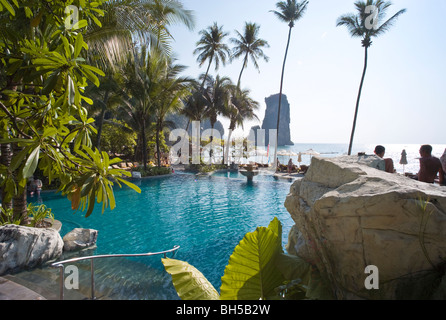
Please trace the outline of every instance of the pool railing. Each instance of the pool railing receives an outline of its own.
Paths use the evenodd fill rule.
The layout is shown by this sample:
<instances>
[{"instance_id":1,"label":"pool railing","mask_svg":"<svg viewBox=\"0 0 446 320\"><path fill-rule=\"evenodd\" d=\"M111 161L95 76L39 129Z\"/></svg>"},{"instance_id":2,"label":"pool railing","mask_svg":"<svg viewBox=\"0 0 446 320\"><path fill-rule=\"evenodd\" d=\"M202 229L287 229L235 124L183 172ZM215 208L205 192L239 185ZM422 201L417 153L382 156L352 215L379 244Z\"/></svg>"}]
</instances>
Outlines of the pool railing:
<instances>
[{"instance_id":1,"label":"pool railing","mask_svg":"<svg viewBox=\"0 0 446 320\"><path fill-rule=\"evenodd\" d=\"M161 255L164 255L164 258L167 258L167 254L171 253L173 258L175 254L180 248L180 246L174 246L172 249L164 251L152 253L136 254L125 254L105 255L101 255L82 257L75 258L56 262L50 265L50 267L55 268L59 268L60 273L59 284L59 288L60 300L64 300L64 293L65 271L65 265L82 261L90 260L91 282L91 300L96 300L95 293L94 268L94 260L109 258L124 258L145 257Z\"/></svg>"}]
</instances>

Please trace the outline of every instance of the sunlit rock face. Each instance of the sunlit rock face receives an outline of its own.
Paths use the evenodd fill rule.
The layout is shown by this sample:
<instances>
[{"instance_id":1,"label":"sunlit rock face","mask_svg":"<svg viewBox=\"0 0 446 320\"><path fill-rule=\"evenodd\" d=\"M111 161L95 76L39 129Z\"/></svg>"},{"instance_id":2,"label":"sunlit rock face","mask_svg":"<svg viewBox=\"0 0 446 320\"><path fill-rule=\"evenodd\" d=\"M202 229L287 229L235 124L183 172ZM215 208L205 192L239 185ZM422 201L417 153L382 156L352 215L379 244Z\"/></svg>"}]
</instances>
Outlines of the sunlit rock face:
<instances>
[{"instance_id":1,"label":"sunlit rock face","mask_svg":"<svg viewBox=\"0 0 446 320\"><path fill-rule=\"evenodd\" d=\"M313 158L309 171L303 179L295 182L292 186L285 205L296 224L290 232L287 250L291 254L300 256L314 265L329 282L337 299L353 299L446 298L446 290L443 264L446 258L446 188L419 182L397 174L390 174L383 171L384 162L376 156L350 157L346 156L332 159ZM377 266L378 272L379 289L366 289L366 282L370 285L372 272L365 272L367 266Z\"/></svg>"}]
</instances>

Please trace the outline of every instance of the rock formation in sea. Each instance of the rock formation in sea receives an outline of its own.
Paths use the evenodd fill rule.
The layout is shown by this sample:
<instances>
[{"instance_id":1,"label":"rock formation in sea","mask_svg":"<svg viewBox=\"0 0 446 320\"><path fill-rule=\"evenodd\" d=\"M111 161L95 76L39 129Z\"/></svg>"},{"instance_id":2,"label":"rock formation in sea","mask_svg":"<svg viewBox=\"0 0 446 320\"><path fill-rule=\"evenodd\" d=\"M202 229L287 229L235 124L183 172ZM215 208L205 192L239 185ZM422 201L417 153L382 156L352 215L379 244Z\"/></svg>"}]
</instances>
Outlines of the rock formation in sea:
<instances>
[{"instance_id":1,"label":"rock formation in sea","mask_svg":"<svg viewBox=\"0 0 446 320\"><path fill-rule=\"evenodd\" d=\"M290 127L290 105L288 101L287 97L284 93L282 96L280 121L278 133L278 146L295 145L291 140ZM277 129L277 120L279 101L279 94L276 94L269 97L265 98L266 108L265 115L262 126L262 129L265 129L265 139L266 145L276 143L274 142L269 142L269 129Z\"/></svg>"},{"instance_id":2,"label":"rock formation in sea","mask_svg":"<svg viewBox=\"0 0 446 320\"><path fill-rule=\"evenodd\" d=\"M339 158L329 159L313 157L310 168L305 177L293 184L285 204L295 223L289 235L288 252L298 256L314 265L330 286L335 298L340 299L446 299L446 278L445 274L446 256L446 188L419 182L397 174L390 174L378 169L383 167L383 160L375 156L344 156ZM379 288L371 289L366 285L373 273L369 266L375 266L377 272L374 285Z\"/></svg>"}]
</instances>

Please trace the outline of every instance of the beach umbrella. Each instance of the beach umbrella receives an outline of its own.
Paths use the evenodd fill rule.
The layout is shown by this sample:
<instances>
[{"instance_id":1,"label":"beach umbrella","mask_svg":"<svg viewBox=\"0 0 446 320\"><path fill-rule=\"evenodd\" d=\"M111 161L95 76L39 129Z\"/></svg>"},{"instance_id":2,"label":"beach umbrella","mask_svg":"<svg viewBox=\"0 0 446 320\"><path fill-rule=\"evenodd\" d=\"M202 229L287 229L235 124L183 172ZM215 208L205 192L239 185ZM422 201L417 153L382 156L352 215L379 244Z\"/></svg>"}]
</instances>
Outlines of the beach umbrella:
<instances>
[{"instance_id":1,"label":"beach umbrella","mask_svg":"<svg viewBox=\"0 0 446 320\"><path fill-rule=\"evenodd\" d=\"M402 152L400 162L399 162L402 166L403 164L403 175L405 172L405 165L409 164L408 163L407 158L407 153L405 149Z\"/></svg>"},{"instance_id":2,"label":"beach umbrella","mask_svg":"<svg viewBox=\"0 0 446 320\"><path fill-rule=\"evenodd\" d=\"M320 155L321 154L317 152L312 149L307 150L304 154L308 155L312 156L311 157Z\"/></svg>"},{"instance_id":3,"label":"beach umbrella","mask_svg":"<svg viewBox=\"0 0 446 320\"><path fill-rule=\"evenodd\" d=\"M302 161L302 154L300 151L298 155L298 160L297 160L299 163L299 165Z\"/></svg>"}]
</instances>

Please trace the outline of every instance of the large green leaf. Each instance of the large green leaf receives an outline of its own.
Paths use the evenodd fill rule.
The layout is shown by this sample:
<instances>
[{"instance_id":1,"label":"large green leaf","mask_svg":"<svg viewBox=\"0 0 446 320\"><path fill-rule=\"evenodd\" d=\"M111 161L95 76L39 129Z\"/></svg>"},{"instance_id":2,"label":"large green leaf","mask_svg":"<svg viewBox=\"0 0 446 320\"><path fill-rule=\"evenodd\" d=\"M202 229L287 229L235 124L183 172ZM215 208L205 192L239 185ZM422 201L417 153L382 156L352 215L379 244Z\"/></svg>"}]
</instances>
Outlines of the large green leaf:
<instances>
[{"instance_id":1,"label":"large green leaf","mask_svg":"<svg viewBox=\"0 0 446 320\"><path fill-rule=\"evenodd\" d=\"M277 233L268 228L262 227L258 227L255 232L246 234L244 238L235 249L230 258L222 278L221 295L221 300L255 300L264 299L268 296L274 295L274 288L282 284L284 279L281 274L275 267L274 262L276 255L282 251L281 245L279 243ZM280 229L275 222L276 231Z\"/></svg>"},{"instance_id":2,"label":"large green leaf","mask_svg":"<svg viewBox=\"0 0 446 320\"><path fill-rule=\"evenodd\" d=\"M166 270L172 277L173 284L179 296L183 300L219 300L219 294L208 280L204 276L200 271L186 262L172 259L162 259L162 263L164 264Z\"/></svg>"}]
</instances>

